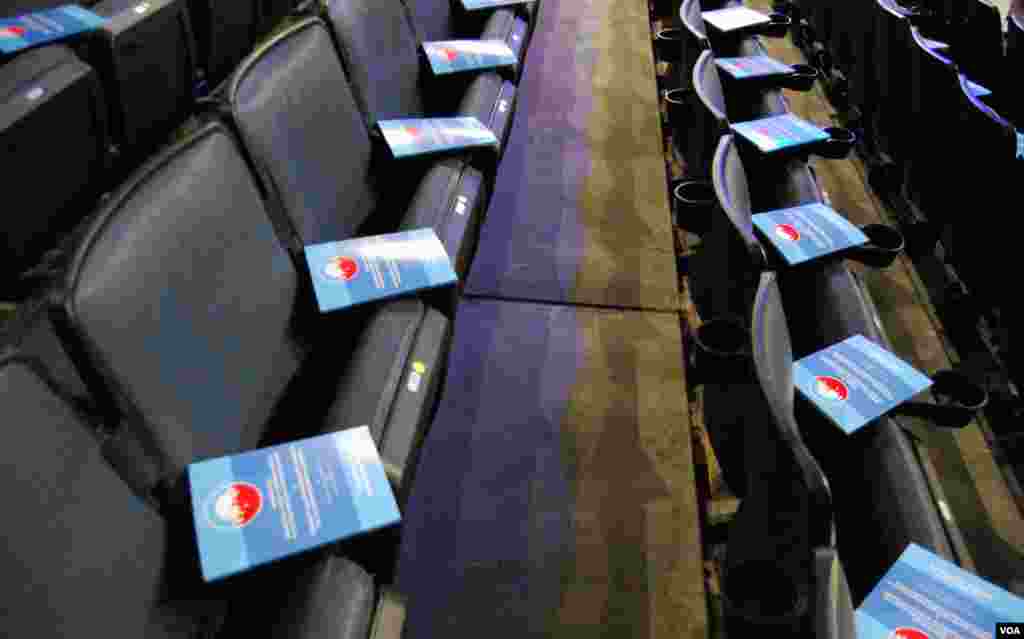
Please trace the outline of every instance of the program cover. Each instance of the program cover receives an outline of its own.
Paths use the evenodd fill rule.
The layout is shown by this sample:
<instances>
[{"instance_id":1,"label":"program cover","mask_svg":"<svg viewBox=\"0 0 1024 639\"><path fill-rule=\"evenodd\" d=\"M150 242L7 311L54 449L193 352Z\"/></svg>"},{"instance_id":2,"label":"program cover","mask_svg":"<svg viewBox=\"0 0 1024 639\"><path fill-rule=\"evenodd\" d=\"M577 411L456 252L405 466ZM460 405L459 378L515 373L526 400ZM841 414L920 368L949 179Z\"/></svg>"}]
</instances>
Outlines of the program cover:
<instances>
[{"instance_id":1,"label":"program cover","mask_svg":"<svg viewBox=\"0 0 1024 639\"><path fill-rule=\"evenodd\" d=\"M498 147L498 141L493 132L475 117L450 117L448 118L425 118L382 120L378 122L378 126L395 158L400 158L456 149L482 147Z\"/></svg>"},{"instance_id":2,"label":"program cover","mask_svg":"<svg viewBox=\"0 0 1024 639\"><path fill-rule=\"evenodd\" d=\"M752 222L761 234L782 256L788 265L795 265L852 247L866 244L869 240L862 231L833 209L821 203L813 203L770 211L753 215Z\"/></svg>"},{"instance_id":3,"label":"program cover","mask_svg":"<svg viewBox=\"0 0 1024 639\"><path fill-rule=\"evenodd\" d=\"M878 417L930 387L932 380L874 342L860 335L856 335L794 362L794 380L797 391L847 434L851 434Z\"/></svg>"},{"instance_id":4,"label":"program cover","mask_svg":"<svg viewBox=\"0 0 1024 639\"><path fill-rule=\"evenodd\" d=\"M203 578L210 582L319 546L395 524L400 520L398 506L368 427L363 426L328 434L191 464L187 469L193 504L193 517Z\"/></svg>"},{"instance_id":5,"label":"program cover","mask_svg":"<svg viewBox=\"0 0 1024 639\"><path fill-rule=\"evenodd\" d=\"M425 228L395 233L306 246L304 252L314 286L314 292L321 312L329 312L373 301L412 293L421 290L450 285L458 280L445 248L433 229Z\"/></svg>"},{"instance_id":6,"label":"program cover","mask_svg":"<svg viewBox=\"0 0 1024 639\"><path fill-rule=\"evenodd\" d=\"M975 639L1024 636L1021 629L1024 624L1024 600L994 585L915 544L910 544L867 597L855 613L858 639Z\"/></svg>"},{"instance_id":7,"label":"program cover","mask_svg":"<svg viewBox=\"0 0 1024 639\"><path fill-rule=\"evenodd\" d=\"M729 127L736 133L750 141L760 150L765 153L770 153L779 150L827 140L829 136L825 131L813 124L788 113L751 121L733 124Z\"/></svg>"},{"instance_id":8,"label":"program cover","mask_svg":"<svg viewBox=\"0 0 1024 639\"><path fill-rule=\"evenodd\" d=\"M107 19L76 5L65 5L60 7L12 18L0 18L0 53L11 53L34 46L60 40L102 26Z\"/></svg>"},{"instance_id":9,"label":"program cover","mask_svg":"<svg viewBox=\"0 0 1024 639\"><path fill-rule=\"evenodd\" d=\"M452 40L424 42L422 46L434 75L442 75L472 70L491 69L508 66L514 66L517 62L517 57L509 45L501 40Z\"/></svg>"}]
</instances>

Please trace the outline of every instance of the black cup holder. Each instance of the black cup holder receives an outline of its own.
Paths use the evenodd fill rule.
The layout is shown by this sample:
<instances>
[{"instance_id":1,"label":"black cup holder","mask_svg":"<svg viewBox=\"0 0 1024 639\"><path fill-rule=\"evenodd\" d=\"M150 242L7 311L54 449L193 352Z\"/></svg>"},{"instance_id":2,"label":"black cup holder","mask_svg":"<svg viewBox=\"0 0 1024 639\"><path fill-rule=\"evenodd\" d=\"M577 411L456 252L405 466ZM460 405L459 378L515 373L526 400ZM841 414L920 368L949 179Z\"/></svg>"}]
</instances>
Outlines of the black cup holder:
<instances>
[{"instance_id":1,"label":"black cup holder","mask_svg":"<svg viewBox=\"0 0 1024 639\"><path fill-rule=\"evenodd\" d=\"M973 381L963 373L951 370L943 370L932 375L933 384L930 389L934 402L907 402L894 409L893 414L913 416L922 418L939 427L954 429L963 428L988 404L989 396L985 388Z\"/></svg>"},{"instance_id":2,"label":"black cup holder","mask_svg":"<svg viewBox=\"0 0 1024 639\"><path fill-rule=\"evenodd\" d=\"M781 631L788 628L796 632L807 607L806 595L799 590L797 582L776 562L761 560L742 561L727 570L723 592L723 602L726 615L727 630L731 636L761 629L770 628Z\"/></svg>"},{"instance_id":3,"label":"black cup holder","mask_svg":"<svg viewBox=\"0 0 1024 639\"><path fill-rule=\"evenodd\" d=\"M904 249L905 245L904 237L900 231L893 227L881 224L869 224L860 228L868 238L868 244L851 249L848 257L869 266L883 268L890 266Z\"/></svg>"},{"instance_id":4,"label":"black cup holder","mask_svg":"<svg viewBox=\"0 0 1024 639\"><path fill-rule=\"evenodd\" d=\"M741 381L751 370L750 335L743 322L737 317L725 316L703 323L692 335L690 348L693 370L689 372L688 377L693 384Z\"/></svg>"},{"instance_id":5,"label":"black cup holder","mask_svg":"<svg viewBox=\"0 0 1024 639\"><path fill-rule=\"evenodd\" d=\"M800 64L791 65L793 72L787 76L784 85L786 88L796 91L805 92L811 90L820 76L819 71L810 65Z\"/></svg>"},{"instance_id":6,"label":"black cup holder","mask_svg":"<svg viewBox=\"0 0 1024 639\"><path fill-rule=\"evenodd\" d=\"M672 63L677 62L682 58L682 40L683 34L681 28L672 27L658 30L654 37L655 56L659 60Z\"/></svg>"},{"instance_id":7,"label":"black cup holder","mask_svg":"<svg viewBox=\"0 0 1024 639\"><path fill-rule=\"evenodd\" d=\"M711 215L717 205L717 197L713 184L703 180L683 180L675 184L672 189L672 194L676 225L681 228L697 235L703 235L710 227Z\"/></svg>"},{"instance_id":8,"label":"black cup holder","mask_svg":"<svg viewBox=\"0 0 1024 639\"><path fill-rule=\"evenodd\" d=\"M815 154L827 159L845 159L855 144L857 139L855 134L851 130L840 127L827 127L823 129L825 133L829 135L829 138L816 145L813 151Z\"/></svg>"},{"instance_id":9,"label":"black cup holder","mask_svg":"<svg viewBox=\"0 0 1024 639\"><path fill-rule=\"evenodd\" d=\"M663 99L666 105L667 116L669 125L673 132L684 130L693 119L693 101L696 96L695 92L691 89L685 88L675 88L667 90L663 94Z\"/></svg>"}]
</instances>

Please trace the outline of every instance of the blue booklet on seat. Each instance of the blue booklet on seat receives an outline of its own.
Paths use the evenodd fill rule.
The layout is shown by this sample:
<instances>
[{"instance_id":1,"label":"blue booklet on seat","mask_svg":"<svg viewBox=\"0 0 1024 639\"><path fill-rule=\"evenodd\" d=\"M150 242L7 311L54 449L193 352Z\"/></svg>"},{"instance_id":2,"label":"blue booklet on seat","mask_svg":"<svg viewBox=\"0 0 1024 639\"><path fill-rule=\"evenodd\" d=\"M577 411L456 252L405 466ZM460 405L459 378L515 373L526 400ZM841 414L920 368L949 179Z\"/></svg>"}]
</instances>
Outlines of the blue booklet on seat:
<instances>
[{"instance_id":1,"label":"blue booklet on seat","mask_svg":"<svg viewBox=\"0 0 1024 639\"><path fill-rule=\"evenodd\" d=\"M65 5L60 7L37 12L13 18L0 18L0 53L11 53L34 46L65 39L71 36L98 28L106 22L105 18L76 5Z\"/></svg>"},{"instance_id":2,"label":"blue booklet on seat","mask_svg":"<svg viewBox=\"0 0 1024 639\"><path fill-rule=\"evenodd\" d=\"M720 9L702 12L702 16L705 22L711 25L721 32L725 33L770 22L771 18L767 15L744 6L735 6Z\"/></svg>"},{"instance_id":3,"label":"blue booklet on seat","mask_svg":"<svg viewBox=\"0 0 1024 639\"><path fill-rule=\"evenodd\" d=\"M910 544L865 599L855 613L858 639L924 639L1021 637L1024 630L1000 632L999 626L1024 626L1024 600L994 585L915 544Z\"/></svg>"},{"instance_id":4,"label":"blue booklet on seat","mask_svg":"<svg viewBox=\"0 0 1024 639\"><path fill-rule=\"evenodd\" d=\"M382 120L378 121L378 127L395 158L399 158L457 149L483 147L498 147L498 140L492 131L475 117L449 117L447 118L425 118Z\"/></svg>"},{"instance_id":5,"label":"blue booklet on seat","mask_svg":"<svg viewBox=\"0 0 1024 639\"><path fill-rule=\"evenodd\" d=\"M314 292L321 312L329 312L369 302L403 295L426 289L455 284L457 277L445 248L433 229L425 228L389 234L355 238L347 240L306 246L304 252L308 267L313 280Z\"/></svg>"},{"instance_id":6,"label":"blue booklet on seat","mask_svg":"<svg viewBox=\"0 0 1024 639\"><path fill-rule=\"evenodd\" d=\"M457 40L424 42L422 46L434 75L444 75L464 71L496 68L515 65L518 60L511 47L502 40Z\"/></svg>"},{"instance_id":7,"label":"blue booklet on seat","mask_svg":"<svg viewBox=\"0 0 1024 639\"><path fill-rule=\"evenodd\" d=\"M753 215L752 222L761 234L782 256L788 265L795 265L852 247L866 244L870 239L858 228L833 209L821 203L812 203L803 205L770 211Z\"/></svg>"},{"instance_id":8,"label":"blue booklet on seat","mask_svg":"<svg viewBox=\"0 0 1024 639\"><path fill-rule=\"evenodd\" d=\"M793 72L792 67L766 55L724 58L716 58L714 63L723 71L735 79L739 79L789 74Z\"/></svg>"},{"instance_id":9,"label":"blue booklet on seat","mask_svg":"<svg viewBox=\"0 0 1024 639\"><path fill-rule=\"evenodd\" d=\"M472 11L514 5L525 4L533 0L462 0L463 7L468 11Z\"/></svg>"},{"instance_id":10,"label":"blue booklet on seat","mask_svg":"<svg viewBox=\"0 0 1024 639\"><path fill-rule=\"evenodd\" d=\"M829 347L800 359L794 363L794 380L797 391L847 434L850 434L931 386L932 380L874 342L860 335L855 335Z\"/></svg>"},{"instance_id":11,"label":"blue booklet on seat","mask_svg":"<svg viewBox=\"0 0 1024 639\"><path fill-rule=\"evenodd\" d=\"M787 113L751 121L733 124L729 127L735 132L751 142L762 152L769 153L783 149L790 148L827 140L830 136L825 131L813 124L791 114Z\"/></svg>"},{"instance_id":12,"label":"blue booklet on seat","mask_svg":"<svg viewBox=\"0 0 1024 639\"><path fill-rule=\"evenodd\" d=\"M966 83L968 87L971 91L974 96L978 98L984 97L992 94L992 91L985 87L967 79Z\"/></svg>"},{"instance_id":13,"label":"blue booklet on seat","mask_svg":"<svg viewBox=\"0 0 1024 639\"><path fill-rule=\"evenodd\" d=\"M193 520L196 532L201 570L204 580L211 582L310 549L397 523L401 516L369 428L355 428L191 464L187 469L193 504Z\"/></svg>"}]
</instances>

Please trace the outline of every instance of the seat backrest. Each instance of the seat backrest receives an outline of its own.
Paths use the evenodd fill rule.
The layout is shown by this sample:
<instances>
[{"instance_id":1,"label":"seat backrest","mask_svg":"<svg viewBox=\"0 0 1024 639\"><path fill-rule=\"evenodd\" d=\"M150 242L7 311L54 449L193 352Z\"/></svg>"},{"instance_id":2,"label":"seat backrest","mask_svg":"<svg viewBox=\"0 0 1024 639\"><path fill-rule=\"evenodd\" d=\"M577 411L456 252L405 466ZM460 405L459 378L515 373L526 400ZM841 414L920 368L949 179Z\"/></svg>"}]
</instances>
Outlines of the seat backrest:
<instances>
[{"instance_id":1,"label":"seat backrest","mask_svg":"<svg viewBox=\"0 0 1024 639\"><path fill-rule=\"evenodd\" d=\"M257 0L188 0L188 6L195 38L198 64L204 70L204 79L209 89L213 89L229 75L232 70L254 46L257 38L259 11Z\"/></svg>"},{"instance_id":2,"label":"seat backrest","mask_svg":"<svg viewBox=\"0 0 1024 639\"><path fill-rule=\"evenodd\" d=\"M147 154L165 141L173 129L184 122L193 105L196 74L195 44L185 0L149 0L141 3L136 0L104 0L91 9L109 19L93 40L95 45L90 47L89 61L96 67L104 81L110 109L114 139L129 163Z\"/></svg>"},{"instance_id":3,"label":"seat backrest","mask_svg":"<svg viewBox=\"0 0 1024 639\"><path fill-rule=\"evenodd\" d=\"M743 242L751 256L763 255L763 250L759 241L755 235L752 220L753 211L747 174L733 135L723 135L720 140L714 157L712 174L714 186L719 203L734 230Z\"/></svg>"},{"instance_id":4,"label":"seat backrest","mask_svg":"<svg viewBox=\"0 0 1024 639\"><path fill-rule=\"evenodd\" d=\"M95 71L61 44L28 50L0 66L0 163L4 168L4 183L9 185L4 209L9 212L0 223L0 278L6 281L35 261L52 243L58 233L70 227L91 207L104 179L107 144L107 118L101 87ZM46 176L45 188L13 188L17 185L38 184L41 176Z\"/></svg>"},{"instance_id":5,"label":"seat backrest","mask_svg":"<svg viewBox=\"0 0 1024 639\"><path fill-rule=\"evenodd\" d=\"M445 40L454 39L460 35L456 17L452 10L452 6L449 0L401 0L403 1L420 36L426 41Z\"/></svg>"},{"instance_id":6,"label":"seat backrest","mask_svg":"<svg viewBox=\"0 0 1024 639\"><path fill-rule=\"evenodd\" d=\"M720 138L728 129L724 98L713 55L709 49L701 53L693 67L691 78L693 93L684 94L684 99L693 103L690 111L692 115L690 121L685 123L682 133L688 175L708 175L716 147Z\"/></svg>"},{"instance_id":7,"label":"seat backrest","mask_svg":"<svg viewBox=\"0 0 1024 639\"><path fill-rule=\"evenodd\" d=\"M63 637L78 635L113 637L194 637L202 622L182 607L169 603L166 578L171 557L164 520L145 502L134 495L108 466L88 425L50 385L43 370L31 360L8 358L0 361L0 403L7 423L21 427L16 446L5 446L0 471L0 494L14 515L5 519L0 567L5 576L0 631L4 636ZM116 602L117 622L100 612L108 609Z\"/></svg>"},{"instance_id":8,"label":"seat backrest","mask_svg":"<svg viewBox=\"0 0 1024 639\"><path fill-rule=\"evenodd\" d=\"M901 145L902 140L897 134L908 118L912 87L909 63L910 37L908 16L909 12L898 5L896 0L875 0L873 30L874 34L873 45L881 64L876 65L878 84L878 98L879 130L875 132L883 137L879 141L883 146L882 150L891 155L897 160L902 160L907 147Z\"/></svg>"},{"instance_id":9,"label":"seat backrest","mask_svg":"<svg viewBox=\"0 0 1024 639\"><path fill-rule=\"evenodd\" d=\"M61 326L83 369L104 383L91 390L111 404L128 427L137 430L143 446L155 459L162 478L177 478L187 463L258 446L275 406L305 356L296 302L301 290L296 268L269 221L261 195L235 141L224 125L213 121L145 166L104 204L77 251L68 270Z\"/></svg>"},{"instance_id":10,"label":"seat backrest","mask_svg":"<svg viewBox=\"0 0 1024 639\"><path fill-rule=\"evenodd\" d=\"M354 95L371 124L381 119L422 117L426 114L421 92L425 78L415 34L412 29L405 7L400 0L328 0L327 15L338 42L340 52Z\"/></svg>"},{"instance_id":11,"label":"seat backrest","mask_svg":"<svg viewBox=\"0 0 1024 639\"><path fill-rule=\"evenodd\" d=\"M776 276L773 272L764 272L761 276L753 307L751 323L752 349L755 372L772 416L773 428L772 435L777 438L779 451L793 467L801 489L806 492L808 509L807 517L809 549L834 547L835 541L831 491L824 473L806 446L795 419L794 406L793 354L788 325Z\"/></svg>"},{"instance_id":12,"label":"seat backrest","mask_svg":"<svg viewBox=\"0 0 1024 639\"><path fill-rule=\"evenodd\" d=\"M380 174L374 161L380 158L353 95L326 25L313 17L300 22L285 30L243 62L228 88L230 108L246 146L273 198L277 199L302 243L311 244L351 238L378 206Z\"/></svg>"}]
</instances>

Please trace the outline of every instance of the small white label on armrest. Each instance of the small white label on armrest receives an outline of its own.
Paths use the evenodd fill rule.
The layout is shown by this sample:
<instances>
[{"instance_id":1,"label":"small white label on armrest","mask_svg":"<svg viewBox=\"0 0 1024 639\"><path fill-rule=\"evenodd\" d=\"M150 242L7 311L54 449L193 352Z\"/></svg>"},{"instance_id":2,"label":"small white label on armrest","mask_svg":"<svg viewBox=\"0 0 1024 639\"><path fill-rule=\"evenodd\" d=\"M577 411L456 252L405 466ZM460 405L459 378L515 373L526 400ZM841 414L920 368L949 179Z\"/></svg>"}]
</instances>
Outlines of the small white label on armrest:
<instances>
[{"instance_id":1,"label":"small white label on armrest","mask_svg":"<svg viewBox=\"0 0 1024 639\"><path fill-rule=\"evenodd\" d=\"M455 212L460 215L464 215L467 209L468 199L466 196L461 195L457 197L457 202L455 208Z\"/></svg>"},{"instance_id":2,"label":"small white label on armrest","mask_svg":"<svg viewBox=\"0 0 1024 639\"><path fill-rule=\"evenodd\" d=\"M498 106L498 108L499 112L504 113L507 109L508 105L506 100L500 100Z\"/></svg>"}]
</instances>

